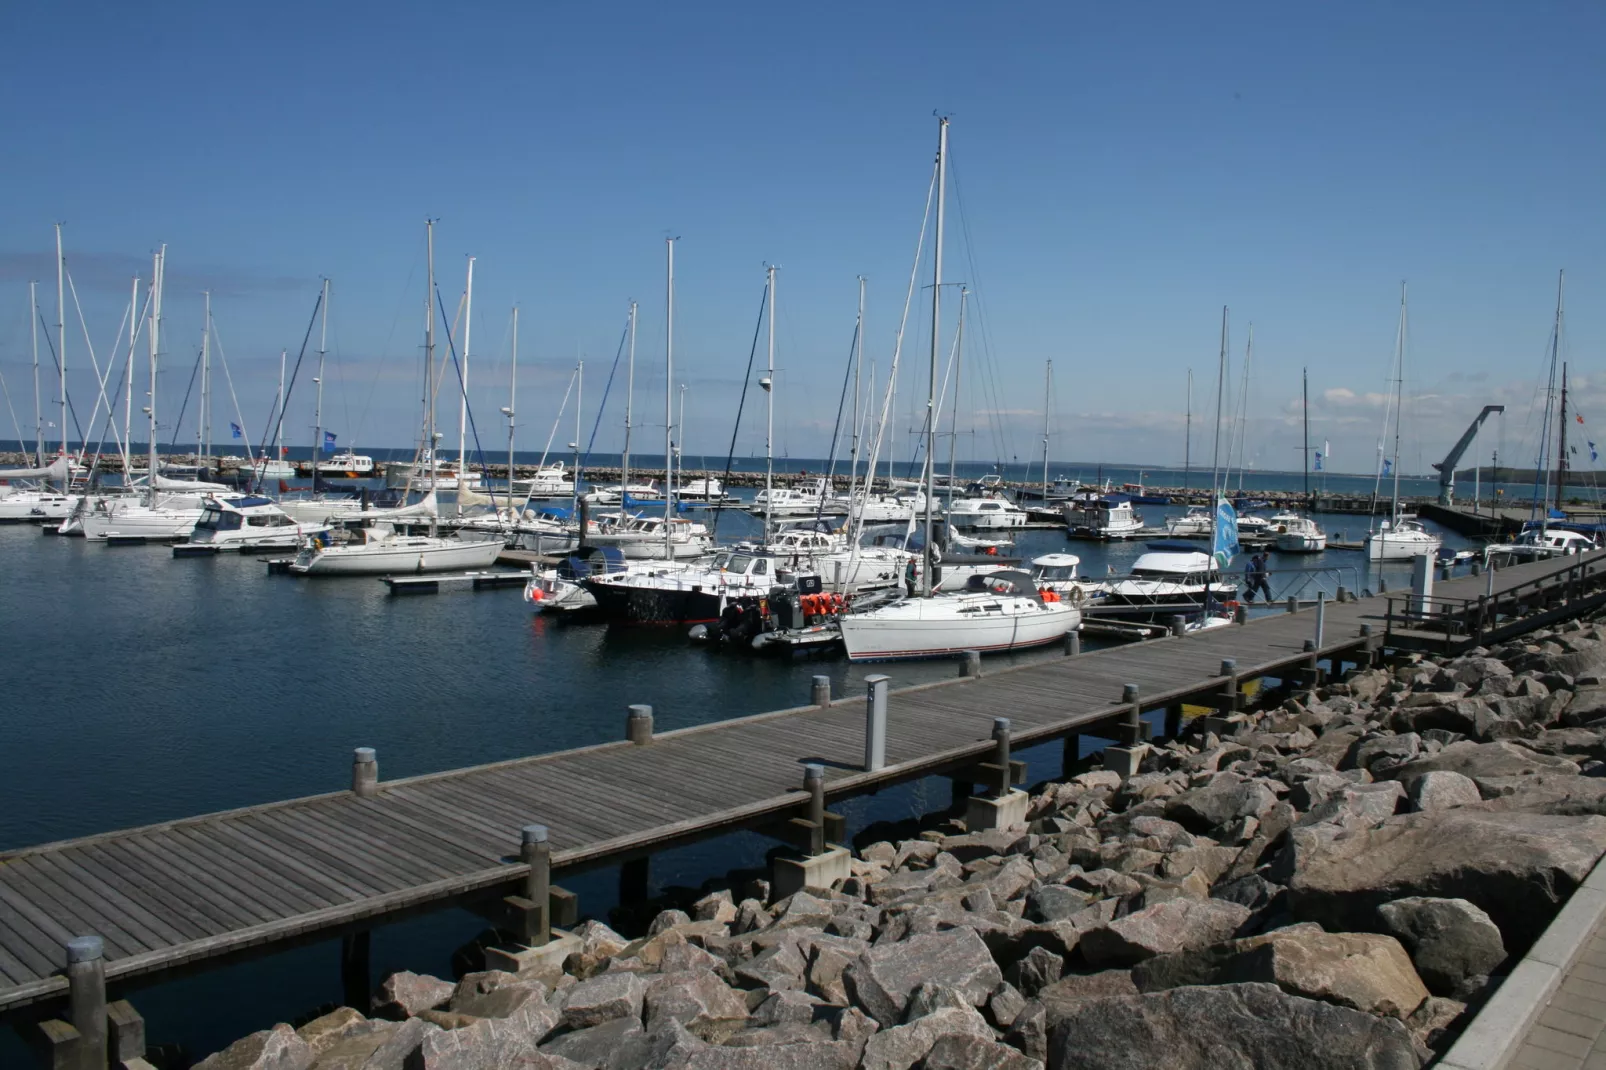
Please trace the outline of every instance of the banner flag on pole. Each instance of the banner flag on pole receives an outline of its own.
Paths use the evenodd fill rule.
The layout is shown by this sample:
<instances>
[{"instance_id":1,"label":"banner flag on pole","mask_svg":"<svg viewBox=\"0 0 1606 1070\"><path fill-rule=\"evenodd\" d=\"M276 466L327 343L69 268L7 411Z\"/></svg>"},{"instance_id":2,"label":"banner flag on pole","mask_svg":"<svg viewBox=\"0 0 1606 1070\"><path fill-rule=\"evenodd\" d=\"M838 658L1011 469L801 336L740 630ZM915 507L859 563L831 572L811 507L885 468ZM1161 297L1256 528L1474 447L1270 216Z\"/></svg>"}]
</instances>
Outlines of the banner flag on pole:
<instances>
[{"instance_id":1,"label":"banner flag on pole","mask_svg":"<svg viewBox=\"0 0 1606 1070\"><path fill-rule=\"evenodd\" d=\"M243 429L236 423L230 421L231 434L233 439L241 439L243 436Z\"/></svg>"},{"instance_id":2,"label":"banner flag on pole","mask_svg":"<svg viewBox=\"0 0 1606 1070\"><path fill-rule=\"evenodd\" d=\"M337 435L332 432L324 432L323 452L331 452L335 449Z\"/></svg>"},{"instance_id":3,"label":"banner flag on pole","mask_svg":"<svg viewBox=\"0 0 1606 1070\"><path fill-rule=\"evenodd\" d=\"M1233 558L1240 550L1237 517L1234 507L1224 498L1218 498L1216 508L1212 549L1212 555L1216 567L1224 572L1230 567Z\"/></svg>"}]
</instances>

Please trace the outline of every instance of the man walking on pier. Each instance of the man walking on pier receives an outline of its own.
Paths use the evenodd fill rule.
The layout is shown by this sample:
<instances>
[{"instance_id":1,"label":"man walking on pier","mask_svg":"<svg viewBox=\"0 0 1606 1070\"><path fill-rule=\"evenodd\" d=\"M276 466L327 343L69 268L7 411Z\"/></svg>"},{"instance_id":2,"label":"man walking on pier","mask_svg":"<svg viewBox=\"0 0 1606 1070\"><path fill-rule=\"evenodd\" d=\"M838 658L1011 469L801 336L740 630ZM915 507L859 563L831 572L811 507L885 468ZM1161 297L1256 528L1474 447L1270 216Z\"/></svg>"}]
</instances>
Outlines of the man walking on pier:
<instances>
[{"instance_id":1,"label":"man walking on pier","mask_svg":"<svg viewBox=\"0 0 1606 1070\"><path fill-rule=\"evenodd\" d=\"M1273 602L1273 597L1268 580L1269 571L1267 556L1263 551L1251 556L1245 568L1245 576L1247 583L1245 597L1246 602L1253 603L1257 590L1261 593L1267 603Z\"/></svg>"}]
</instances>

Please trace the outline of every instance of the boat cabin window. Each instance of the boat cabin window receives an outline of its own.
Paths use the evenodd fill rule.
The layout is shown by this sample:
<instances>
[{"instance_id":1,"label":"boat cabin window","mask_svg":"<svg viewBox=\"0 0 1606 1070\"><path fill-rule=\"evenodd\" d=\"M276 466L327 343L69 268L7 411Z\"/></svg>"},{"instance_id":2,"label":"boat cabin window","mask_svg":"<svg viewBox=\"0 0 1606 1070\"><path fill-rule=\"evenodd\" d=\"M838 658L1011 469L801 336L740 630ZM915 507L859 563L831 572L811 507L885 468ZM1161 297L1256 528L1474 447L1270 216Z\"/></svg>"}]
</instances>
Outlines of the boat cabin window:
<instances>
[{"instance_id":1,"label":"boat cabin window","mask_svg":"<svg viewBox=\"0 0 1606 1070\"><path fill-rule=\"evenodd\" d=\"M1076 578L1076 566L1043 566L1038 568L1035 578L1039 581L1061 581L1072 580Z\"/></svg>"},{"instance_id":2,"label":"boat cabin window","mask_svg":"<svg viewBox=\"0 0 1606 1070\"><path fill-rule=\"evenodd\" d=\"M768 575L768 560L761 558L754 560L751 570L751 574L757 576Z\"/></svg>"},{"instance_id":3,"label":"boat cabin window","mask_svg":"<svg viewBox=\"0 0 1606 1070\"><path fill-rule=\"evenodd\" d=\"M235 530L240 528L242 519L241 514L232 512L224 512L214 507L208 507L203 510L201 519L197 522L196 527L208 530L220 531Z\"/></svg>"}]
</instances>

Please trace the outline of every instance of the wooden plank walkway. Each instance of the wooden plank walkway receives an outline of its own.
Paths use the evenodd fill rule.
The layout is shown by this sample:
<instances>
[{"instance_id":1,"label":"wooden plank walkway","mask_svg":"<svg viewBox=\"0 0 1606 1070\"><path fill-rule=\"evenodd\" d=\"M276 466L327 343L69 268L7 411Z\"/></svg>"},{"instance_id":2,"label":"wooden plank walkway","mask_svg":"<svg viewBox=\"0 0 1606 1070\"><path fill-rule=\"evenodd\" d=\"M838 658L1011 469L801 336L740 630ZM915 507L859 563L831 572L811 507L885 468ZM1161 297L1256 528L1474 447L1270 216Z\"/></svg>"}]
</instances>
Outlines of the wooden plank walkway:
<instances>
[{"instance_id":1,"label":"wooden plank walkway","mask_svg":"<svg viewBox=\"0 0 1606 1070\"><path fill-rule=\"evenodd\" d=\"M1279 673L1308 662L1314 611L1264 617L1236 626L895 691L889 697L886 769L863 772L864 697L719 722L659 735L645 747L619 742L384 783L371 798L343 791L0 853L0 1011L63 994L64 943L74 936L96 933L105 939L108 979L130 978L508 886L526 872L517 860L521 827L534 821L550 827L554 867L596 863L782 814L803 804L801 762L824 763L828 795L839 798L990 758L992 717L1008 714L1017 746L1065 735L1121 716L1123 684L1137 683L1146 710L1221 692L1221 659L1235 657L1240 680ZM1383 639L1381 623L1368 641L1360 627L1383 613L1383 599L1327 605L1321 657L1354 660ZM1499 591L1567 567L1577 559L1502 569L1494 581ZM1483 577L1438 583L1439 597L1474 597L1485 589Z\"/></svg>"}]
</instances>

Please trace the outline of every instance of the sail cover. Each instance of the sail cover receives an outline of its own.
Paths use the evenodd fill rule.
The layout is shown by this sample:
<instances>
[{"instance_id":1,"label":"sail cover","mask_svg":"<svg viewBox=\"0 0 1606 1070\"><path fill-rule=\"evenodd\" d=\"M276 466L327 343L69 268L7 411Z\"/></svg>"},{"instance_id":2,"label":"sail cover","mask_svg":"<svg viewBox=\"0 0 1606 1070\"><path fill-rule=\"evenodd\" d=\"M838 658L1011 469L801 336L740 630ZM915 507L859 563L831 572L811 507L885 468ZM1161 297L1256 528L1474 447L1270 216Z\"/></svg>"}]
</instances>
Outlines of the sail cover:
<instances>
[{"instance_id":1,"label":"sail cover","mask_svg":"<svg viewBox=\"0 0 1606 1070\"><path fill-rule=\"evenodd\" d=\"M66 480L70 474L69 460L64 456L60 456L48 466L41 468L11 469L0 469L0 480L13 479L37 479Z\"/></svg>"},{"instance_id":2,"label":"sail cover","mask_svg":"<svg viewBox=\"0 0 1606 1070\"><path fill-rule=\"evenodd\" d=\"M226 492L236 489L228 485L217 483L174 479L157 474L154 478L155 489L179 492L204 493Z\"/></svg>"}]
</instances>

